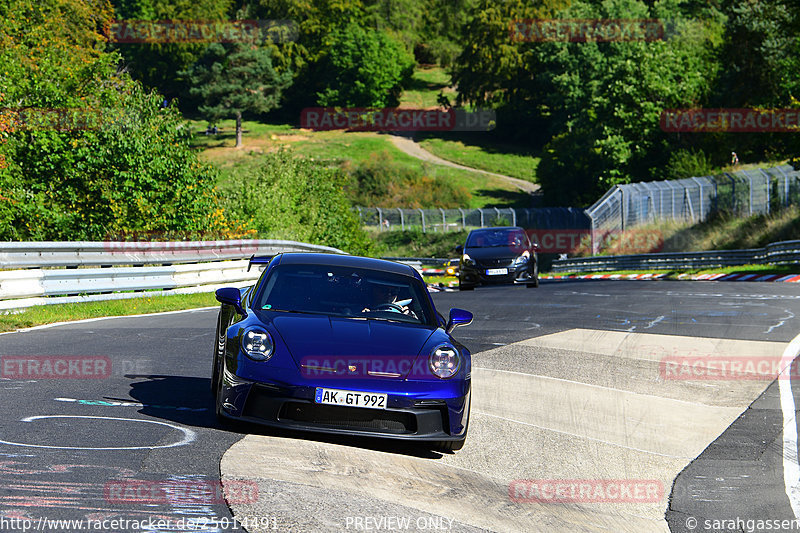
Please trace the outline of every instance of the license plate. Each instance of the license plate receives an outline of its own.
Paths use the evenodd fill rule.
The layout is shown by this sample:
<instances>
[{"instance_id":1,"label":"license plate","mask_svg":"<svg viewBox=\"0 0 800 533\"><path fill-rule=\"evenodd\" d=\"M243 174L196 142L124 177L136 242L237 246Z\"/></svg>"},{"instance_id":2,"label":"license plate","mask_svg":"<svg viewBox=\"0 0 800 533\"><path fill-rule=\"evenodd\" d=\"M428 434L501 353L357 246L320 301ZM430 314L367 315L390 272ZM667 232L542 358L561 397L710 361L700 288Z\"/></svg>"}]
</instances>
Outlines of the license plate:
<instances>
[{"instance_id":1,"label":"license plate","mask_svg":"<svg viewBox=\"0 0 800 533\"><path fill-rule=\"evenodd\" d=\"M315 399L315 403L322 404L381 409L386 409L387 399L387 394L381 394L322 388L316 388Z\"/></svg>"},{"instance_id":2,"label":"license plate","mask_svg":"<svg viewBox=\"0 0 800 533\"><path fill-rule=\"evenodd\" d=\"M495 269L487 269L486 271L486 275L504 275L508 274L508 269L506 268L499 268Z\"/></svg>"}]
</instances>

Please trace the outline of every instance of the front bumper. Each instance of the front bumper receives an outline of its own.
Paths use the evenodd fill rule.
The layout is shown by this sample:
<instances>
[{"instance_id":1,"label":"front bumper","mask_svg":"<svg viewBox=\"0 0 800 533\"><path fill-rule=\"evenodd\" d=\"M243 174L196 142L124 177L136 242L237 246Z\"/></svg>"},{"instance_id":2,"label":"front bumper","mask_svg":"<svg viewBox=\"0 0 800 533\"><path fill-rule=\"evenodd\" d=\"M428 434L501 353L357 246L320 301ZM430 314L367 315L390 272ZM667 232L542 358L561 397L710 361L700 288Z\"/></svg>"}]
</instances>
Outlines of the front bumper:
<instances>
[{"instance_id":1,"label":"front bumper","mask_svg":"<svg viewBox=\"0 0 800 533\"><path fill-rule=\"evenodd\" d=\"M387 409L374 409L318 404L313 402L316 386L293 386L276 383L247 381L227 372L222 385L222 414L229 418L274 427L297 430L363 436L376 436L388 438L429 441L462 440L464 436L469 412L469 385L465 396L446 399L431 399L427 393L415 394L394 394L390 391L369 391L388 393ZM351 389L343 383L335 388Z\"/></svg>"},{"instance_id":2,"label":"front bumper","mask_svg":"<svg viewBox=\"0 0 800 533\"><path fill-rule=\"evenodd\" d=\"M517 266L512 264L499 267L492 266L490 267L479 265L466 266L462 265L459 274L459 281L461 285L469 286L482 285L519 284L526 284L534 281L533 272L533 262L529 261L528 263ZM485 272L491 268L507 268L508 273L504 275L489 275Z\"/></svg>"}]
</instances>

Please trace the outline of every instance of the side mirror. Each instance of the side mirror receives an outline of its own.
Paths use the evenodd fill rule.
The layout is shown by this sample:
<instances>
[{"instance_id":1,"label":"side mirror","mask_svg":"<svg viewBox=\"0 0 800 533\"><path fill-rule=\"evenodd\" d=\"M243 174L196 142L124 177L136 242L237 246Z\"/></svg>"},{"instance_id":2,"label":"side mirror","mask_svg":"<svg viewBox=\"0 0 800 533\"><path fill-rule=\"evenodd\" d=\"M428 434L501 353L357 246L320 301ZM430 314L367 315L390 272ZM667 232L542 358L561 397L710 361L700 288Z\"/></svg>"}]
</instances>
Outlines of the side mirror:
<instances>
[{"instance_id":1,"label":"side mirror","mask_svg":"<svg viewBox=\"0 0 800 533\"><path fill-rule=\"evenodd\" d=\"M473 314L470 312L462 309L454 308L450 310L449 320L446 327L446 333L451 333L456 327L469 325L473 320Z\"/></svg>"},{"instance_id":2,"label":"side mirror","mask_svg":"<svg viewBox=\"0 0 800 533\"><path fill-rule=\"evenodd\" d=\"M459 254L463 254L463 246L461 245L459 245L455 247L455 251Z\"/></svg>"},{"instance_id":3,"label":"side mirror","mask_svg":"<svg viewBox=\"0 0 800 533\"><path fill-rule=\"evenodd\" d=\"M248 314L244 310L241 300L241 294L238 288L227 287L218 289L215 293L216 298L220 303L233 306L239 314L244 315Z\"/></svg>"}]
</instances>

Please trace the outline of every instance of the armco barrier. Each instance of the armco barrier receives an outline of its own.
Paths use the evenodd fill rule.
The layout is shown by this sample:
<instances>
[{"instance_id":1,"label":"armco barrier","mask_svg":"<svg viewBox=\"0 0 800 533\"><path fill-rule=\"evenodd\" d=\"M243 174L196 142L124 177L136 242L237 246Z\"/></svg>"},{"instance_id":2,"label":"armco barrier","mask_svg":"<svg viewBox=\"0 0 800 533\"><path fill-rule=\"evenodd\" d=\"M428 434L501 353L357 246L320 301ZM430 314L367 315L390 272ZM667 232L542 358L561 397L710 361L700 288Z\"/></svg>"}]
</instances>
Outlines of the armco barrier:
<instances>
[{"instance_id":1,"label":"armco barrier","mask_svg":"<svg viewBox=\"0 0 800 533\"><path fill-rule=\"evenodd\" d=\"M40 267L63 267L119 265L172 264L241 259L256 255L272 255L282 252L320 252L345 253L340 250L331 247L281 240L229 240L225 241L171 241L165 242L133 241L17 242L0 242L0 269Z\"/></svg>"},{"instance_id":2,"label":"armco barrier","mask_svg":"<svg viewBox=\"0 0 800 533\"><path fill-rule=\"evenodd\" d=\"M751 264L766 264L781 265L800 263L800 241L784 241L771 244L764 248L741 250L674 253L658 253L612 256L598 256L582 258L561 259L553 261L552 271L556 273L567 272L680 269L713 268Z\"/></svg>"},{"instance_id":3,"label":"armco barrier","mask_svg":"<svg viewBox=\"0 0 800 533\"><path fill-rule=\"evenodd\" d=\"M252 255L272 255L282 252L312 251L344 254L340 249L288 241L248 241L168 242L144 242L0 243L0 265L17 267L32 266L69 267L92 265L135 264L160 266L132 266L108 268L38 268L0 271L0 309L18 309L42 304L119 299L141 296L141 293L126 293L118 291L154 291L153 295L212 291L222 286L242 286L251 284L259 277L261 269L255 266L248 272L248 258Z\"/></svg>"}]
</instances>

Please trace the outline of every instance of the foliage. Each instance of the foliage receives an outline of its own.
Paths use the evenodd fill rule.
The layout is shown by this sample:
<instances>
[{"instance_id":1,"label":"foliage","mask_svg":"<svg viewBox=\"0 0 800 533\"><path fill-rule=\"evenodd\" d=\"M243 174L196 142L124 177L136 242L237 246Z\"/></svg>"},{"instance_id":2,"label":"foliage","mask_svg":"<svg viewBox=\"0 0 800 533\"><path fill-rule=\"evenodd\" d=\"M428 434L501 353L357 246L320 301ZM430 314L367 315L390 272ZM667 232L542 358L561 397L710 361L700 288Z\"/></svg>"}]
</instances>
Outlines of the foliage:
<instances>
[{"instance_id":1,"label":"foliage","mask_svg":"<svg viewBox=\"0 0 800 533\"><path fill-rule=\"evenodd\" d=\"M707 28L691 23L680 2L658 2L653 5L637 0L606 2L577 0L557 12L559 19L670 19L675 25L676 37L655 42L513 42L508 35L508 19L533 18L534 13L557 10L558 2L543 3L536 9L511 2L488 6L470 22L475 35L464 49L453 77L459 84L459 99L498 107L498 133L503 125L519 137L527 136L530 143L543 142L542 160L537 172L547 203L565 205L590 203L615 184L654 177L650 170L666 163L670 151L669 142L659 124L661 110L668 108L694 107L706 99L716 75L715 44L719 42L720 26L710 23ZM509 124L500 122L501 118L517 117Z\"/></svg>"},{"instance_id":2,"label":"foliage","mask_svg":"<svg viewBox=\"0 0 800 533\"><path fill-rule=\"evenodd\" d=\"M354 167L349 167L350 183L348 189L348 195L354 205L374 207L435 208L454 208L468 205L470 194L463 186L455 186L451 182L434 178L419 170L393 161L386 152L375 153L366 161Z\"/></svg>"},{"instance_id":3,"label":"foliage","mask_svg":"<svg viewBox=\"0 0 800 533\"><path fill-rule=\"evenodd\" d=\"M723 50L719 58L721 73L714 88L708 107L751 108L800 108L800 25L800 11L795 0L756 1L740 0L729 0L721 4L727 19L725 29ZM800 140L796 134L759 132L748 134L737 133L716 135L706 141L704 148L708 153L717 150L723 160L734 149L742 161L758 161L768 159L779 159L800 154Z\"/></svg>"},{"instance_id":4,"label":"foliage","mask_svg":"<svg viewBox=\"0 0 800 533\"><path fill-rule=\"evenodd\" d=\"M0 238L19 240L101 240L112 234L148 231L178 230L189 236L193 233L228 232L228 224L216 204L213 186L215 172L200 163L188 144L189 135L176 108L160 109L161 95L147 92L124 73L117 73L118 54L102 52L101 28L112 14L107 5L78 0L49 0L38 2L24 0L16 3L13 11L0 1L0 61L8 75L1 80L0 107L5 108L2 151L6 161L0 172ZM57 123L36 119L47 115L46 109L70 110L73 120Z\"/></svg>"},{"instance_id":5,"label":"foliage","mask_svg":"<svg viewBox=\"0 0 800 533\"><path fill-rule=\"evenodd\" d=\"M171 98L187 95L188 90L187 82L176 74L190 67L203 53L209 43L177 42L152 43L118 43L110 45L121 54L126 68L135 79ZM227 20L233 4L232 0L199 0L195 1L153 0L113 0L114 4L116 19L122 21L161 21L165 20L182 21L220 21Z\"/></svg>"},{"instance_id":6,"label":"foliage","mask_svg":"<svg viewBox=\"0 0 800 533\"><path fill-rule=\"evenodd\" d=\"M701 150L693 150L679 149L671 154L667 166L665 176L668 179L683 179L689 177L699 177L711 175L714 171L714 167L706 154Z\"/></svg>"},{"instance_id":7,"label":"foliage","mask_svg":"<svg viewBox=\"0 0 800 533\"><path fill-rule=\"evenodd\" d=\"M785 106L793 97L800 98L800 55L800 13L796 3L790 0L756 1L725 1L723 10L727 16L723 57L724 68L720 80L716 99L728 106Z\"/></svg>"},{"instance_id":8,"label":"foliage","mask_svg":"<svg viewBox=\"0 0 800 533\"><path fill-rule=\"evenodd\" d=\"M347 179L341 170L324 166L309 159L294 156L289 150L282 150L264 156L260 164L251 176L236 175L224 192L226 206L229 212L240 214L261 238L287 239L336 247L355 254L371 255L373 244L361 227L359 219L347 199L344 189Z\"/></svg>"},{"instance_id":9,"label":"foliage","mask_svg":"<svg viewBox=\"0 0 800 533\"><path fill-rule=\"evenodd\" d=\"M384 33L350 23L346 28L334 32L328 54L323 58L318 66L318 79L323 80L324 87L317 95L317 104L324 106L375 107L397 106L403 85L411 79L414 65L413 59L403 47Z\"/></svg>"},{"instance_id":10,"label":"foliage","mask_svg":"<svg viewBox=\"0 0 800 533\"><path fill-rule=\"evenodd\" d=\"M288 70L279 74L272 65L270 48L260 48L251 43L239 42L227 47L216 43L209 46L204 55L185 74L191 82L190 94L201 98L203 103L198 110L212 121L237 116L237 146L241 145L241 116L243 112L266 113L278 105L283 90L291 83L292 75Z\"/></svg>"}]
</instances>

